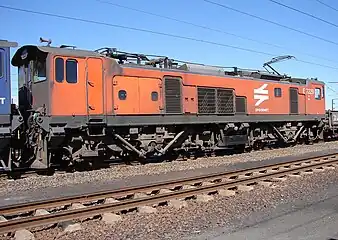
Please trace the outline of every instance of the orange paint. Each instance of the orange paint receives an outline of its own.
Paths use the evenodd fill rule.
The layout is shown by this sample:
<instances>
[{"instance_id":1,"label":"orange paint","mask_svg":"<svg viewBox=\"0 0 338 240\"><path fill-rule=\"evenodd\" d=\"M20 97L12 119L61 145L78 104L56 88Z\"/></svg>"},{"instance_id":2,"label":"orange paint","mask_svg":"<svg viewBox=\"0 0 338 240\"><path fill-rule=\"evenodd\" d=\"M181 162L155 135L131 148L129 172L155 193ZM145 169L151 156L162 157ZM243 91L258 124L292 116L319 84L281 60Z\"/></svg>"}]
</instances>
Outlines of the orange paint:
<instances>
[{"instance_id":1,"label":"orange paint","mask_svg":"<svg viewBox=\"0 0 338 240\"><path fill-rule=\"evenodd\" d=\"M97 58L88 58L86 62L87 64L87 87L88 95L87 93L88 109L88 114L91 115L98 115L103 114L103 103L104 99L103 82L103 77L102 60Z\"/></svg>"},{"instance_id":2,"label":"orange paint","mask_svg":"<svg viewBox=\"0 0 338 240\"><path fill-rule=\"evenodd\" d=\"M197 92L196 87L188 86L184 86L183 89L183 107L184 113L191 114L196 114L197 112L197 106L198 102L197 97Z\"/></svg>"},{"instance_id":3,"label":"orange paint","mask_svg":"<svg viewBox=\"0 0 338 240\"><path fill-rule=\"evenodd\" d=\"M298 114L325 114L325 101L322 96L320 100L315 99L314 90L319 87L322 91L322 83L311 82L307 85L301 85L284 81L269 81L258 79L245 78L226 76L212 76L195 74L187 72L175 72L167 70L134 68L122 66L121 72L115 72L108 69L112 67L112 59L103 58L75 58L78 62L78 80L77 84L59 83L53 80L51 102L51 115L93 115L91 114L142 115L163 114L164 104L164 76L178 78L182 78L182 104L183 114L198 114L198 109L197 88L200 87L234 89L235 96L245 96L247 100L247 114L266 114L264 115L282 114L286 115L290 114L290 88L295 88L298 92ZM277 88L281 90L281 96L276 96L275 92ZM55 75L52 68L51 76ZM64 61L68 58L63 57Z\"/></svg>"},{"instance_id":4,"label":"orange paint","mask_svg":"<svg viewBox=\"0 0 338 240\"><path fill-rule=\"evenodd\" d=\"M64 79L61 83L56 81L55 76L54 68L51 68L51 75L53 78L51 85L51 114L56 116L79 115L87 115L86 96L86 83L85 68L86 64L85 59L81 58L70 58L62 57L64 60ZM66 78L66 59L73 59L77 60L78 71L77 72L77 83L67 83ZM57 55L54 59L58 57Z\"/></svg>"}]
</instances>

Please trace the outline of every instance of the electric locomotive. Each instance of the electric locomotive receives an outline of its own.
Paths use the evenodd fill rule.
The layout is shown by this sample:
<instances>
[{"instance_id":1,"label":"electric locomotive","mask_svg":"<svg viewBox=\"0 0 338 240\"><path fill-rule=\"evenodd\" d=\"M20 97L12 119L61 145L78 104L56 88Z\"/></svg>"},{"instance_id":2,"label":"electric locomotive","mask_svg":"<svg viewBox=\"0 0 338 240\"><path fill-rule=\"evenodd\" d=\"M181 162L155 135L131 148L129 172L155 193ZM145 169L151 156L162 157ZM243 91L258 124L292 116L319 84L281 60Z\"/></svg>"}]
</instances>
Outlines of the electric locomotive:
<instances>
[{"instance_id":1,"label":"electric locomotive","mask_svg":"<svg viewBox=\"0 0 338 240\"><path fill-rule=\"evenodd\" d=\"M235 68L230 69L187 63L182 64L166 57L151 59L147 55L120 52L112 48L105 48L93 51L75 49L67 46L53 47L49 46L26 45L17 50L11 63L19 69L19 109L24 119L26 156L30 156L28 162L35 166L47 168L54 164L71 165L84 160L93 161L110 158L121 158L127 161L134 159L143 160L155 157L189 156L233 149L242 151L270 146L313 142L325 139L326 120L324 83L315 79L301 79L273 73Z\"/></svg>"}]
</instances>

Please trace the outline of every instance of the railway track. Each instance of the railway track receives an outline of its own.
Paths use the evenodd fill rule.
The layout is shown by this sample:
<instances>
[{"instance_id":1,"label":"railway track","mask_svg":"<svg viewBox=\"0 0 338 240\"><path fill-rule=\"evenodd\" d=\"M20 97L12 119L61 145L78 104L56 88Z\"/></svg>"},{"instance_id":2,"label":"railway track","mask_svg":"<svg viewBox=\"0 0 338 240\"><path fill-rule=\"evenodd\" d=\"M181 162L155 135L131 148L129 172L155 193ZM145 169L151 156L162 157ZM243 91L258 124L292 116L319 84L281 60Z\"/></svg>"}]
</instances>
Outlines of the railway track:
<instances>
[{"instance_id":1,"label":"railway track","mask_svg":"<svg viewBox=\"0 0 338 240\"><path fill-rule=\"evenodd\" d=\"M182 201L193 198L199 195L211 195L226 191L231 192L239 191L257 184L283 180L287 177L296 176L300 176L307 173L313 173L317 171L323 171L327 168L334 168L338 163L338 153L317 157L297 160L230 172L212 174L169 181L109 191L104 191L81 195L52 199L36 202L32 202L21 204L11 205L0 208L0 215L4 217L0 223L0 234L12 232L19 229L45 226L71 220L87 219L92 217L99 216L104 213L111 213L122 214L126 212L135 210L139 207L144 206L148 206L155 207L161 205L167 205L169 200L177 199ZM35 215L36 211L42 209L46 212L42 215ZM82 203L81 208L73 209L72 205Z\"/></svg>"}]
</instances>

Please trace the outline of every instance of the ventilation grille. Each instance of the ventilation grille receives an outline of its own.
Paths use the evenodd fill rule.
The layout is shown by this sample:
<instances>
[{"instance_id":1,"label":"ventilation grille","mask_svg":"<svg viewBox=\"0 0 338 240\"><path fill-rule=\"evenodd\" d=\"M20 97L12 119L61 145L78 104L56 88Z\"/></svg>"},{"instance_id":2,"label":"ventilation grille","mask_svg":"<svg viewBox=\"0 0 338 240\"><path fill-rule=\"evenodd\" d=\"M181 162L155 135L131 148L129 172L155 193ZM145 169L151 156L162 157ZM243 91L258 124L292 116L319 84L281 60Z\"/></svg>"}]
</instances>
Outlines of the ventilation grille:
<instances>
[{"instance_id":1,"label":"ventilation grille","mask_svg":"<svg viewBox=\"0 0 338 240\"><path fill-rule=\"evenodd\" d=\"M207 114L216 113L215 89L203 88L198 88L198 112L203 114Z\"/></svg>"},{"instance_id":2,"label":"ventilation grille","mask_svg":"<svg viewBox=\"0 0 338 240\"><path fill-rule=\"evenodd\" d=\"M234 99L233 90L217 89L217 112L221 114L232 113L234 113Z\"/></svg>"},{"instance_id":3,"label":"ventilation grille","mask_svg":"<svg viewBox=\"0 0 338 240\"><path fill-rule=\"evenodd\" d=\"M179 79L165 79L165 99L166 109L166 113L180 113L182 112L181 105L181 84Z\"/></svg>"},{"instance_id":4,"label":"ventilation grille","mask_svg":"<svg viewBox=\"0 0 338 240\"><path fill-rule=\"evenodd\" d=\"M216 114L214 113L223 114L230 114L234 113L234 99L233 90L225 89L200 88L198 88L198 112L201 114Z\"/></svg>"},{"instance_id":5,"label":"ventilation grille","mask_svg":"<svg viewBox=\"0 0 338 240\"><path fill-rule=\"evenodd\" d=\"M236 97L236 113L244 113L248 112L246 110L246 98L244 97Z\"/></svg>"},{"instance_id":6,"label":"ventilation grille","mask_svg":"<svg viewBox=\"0 0 338 240\"><path fill-rule=\"evenodd\" d=\"M298 114L298 90L293 88L290 88L290 113L293 114Z\"/></svg>"}]
</instances>

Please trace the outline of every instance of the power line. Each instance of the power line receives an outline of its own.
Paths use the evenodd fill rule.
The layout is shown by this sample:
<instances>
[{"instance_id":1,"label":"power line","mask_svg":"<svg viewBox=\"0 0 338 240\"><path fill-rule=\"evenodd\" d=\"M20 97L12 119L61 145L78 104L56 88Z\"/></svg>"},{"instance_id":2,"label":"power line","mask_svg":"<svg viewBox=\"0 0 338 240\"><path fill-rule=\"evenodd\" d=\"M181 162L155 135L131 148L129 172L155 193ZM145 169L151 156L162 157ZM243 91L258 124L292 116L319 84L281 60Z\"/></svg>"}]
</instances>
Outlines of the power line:
<instances>
[{"instance_id":1,"label":"power line","mask_svg":"<svg viewBox=\"0 0 338 240\"><path fill-rule=\"evenodd\" d=\"M321 40L325 42L333 44L338 46L338 42L336 42L323 38L319 36L308 33L301 30L296 29L279 23L251 14L234 8L227 6L223 4L218 3L208 0L202 0L202 1L218 6L235 12L258 19L262 21L267 22L274 25L290 30L294 31L295 32L300 33L307 36Z\"/></svg>"},{"instance_id":2,"label":"power line","mask_svg":"<svg viewBox=\"0 0 338 240\"><path fill-rule=\"evenodd\" d=\"M274 0L267 0L283 7L294 11L302 14L317 20L325 23L335 27L338 27L338 25L334 23L328 21L324 19L317 17L313 15L297 9L290 6L286 5Z\"/></svg>"},{"instance_id":3,"label":"power line","mask_svg":"<svg viewBox=\"0 0 338 240\"><path fill-rule=\"evenodd\" d=\"M289 50L301 53L301 54L315 58L335 63L337 63L335 60L329 59L319 56L307 53L301 51L288 48L275 44L262 41L242 36L225 31L218 29L200 25L190 22L167 16L138 9L107 1L101 0L94 0L100 3L107 4L117 7L137 12L165 19L176 22L181 23L199 28L207 30L224 34L236 37L242 39L262 44L274 47L281 49Z\"/></svg>"},{"instance_id":4,"label":"power line","mask_svg":"<svg viewBox=\"0 0 338 240\"><path fill-rule=\"evenodd\" d=\"M260 54L270 56L275 56L278 54L274 54L256 50L240 47L221 43L190 37L177 35L168 33L161 32L145 29L138 28L115 24L102 22L86 19L61 15L50 13L29 10L18 8L10 7L2 5L0 5L0 8L9 9L16 11L24 12L53 17L70 20L83 22L86 23L90 23L94 24L107 26L117 28L125 29L135 31L148 33L158 35L193 41L198 42L206 43L208 44L231 48L244 51Z\"/></svg>"},{"instance_id":5,"label":"power line","mask_svg":"<svg viewBox=\"0 0 338 240\"><path fill-rule=\"evenodd\" d=\"M218 46L230 48L243 51L275 57L275 56L279 54L274 54L247 48L244 48L227 44L220 43L206 40L189 37L185 36L177 35L166 33L145 29L138 28L125 26L116 24L102 22L91 20L80 18L43 12L24 9L11 7L0 5L0 8L13 10L16 11L35 14L40 15L58 18L69 20L77 21L86 23L90 23L100 25L117 28L124 29L152 34L170 37L180 39L187 40L204 43ZM299 62L331 69L338 70L338 67L329 66L302 60L294 59Z\"/></svg>"},{"instance_id":6,"label":"power line","mask_svg":"<svg viewBox=\"0 0 338 240\"><path fill-rule=\"evenodd\" d=\"M319 0L314 0L321 4L333 10L338 12L338 9L331 6Z\"/></svg>"}]
</instances>

